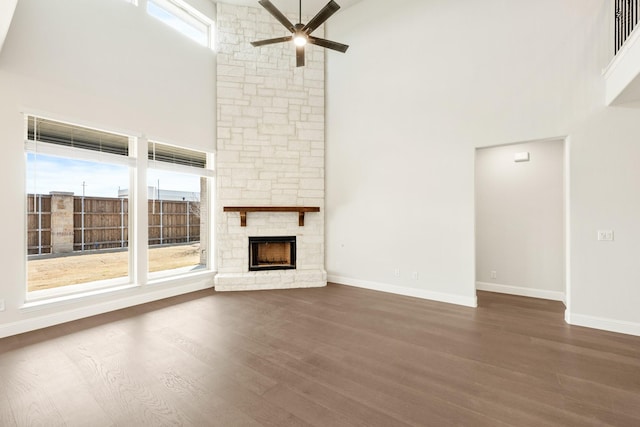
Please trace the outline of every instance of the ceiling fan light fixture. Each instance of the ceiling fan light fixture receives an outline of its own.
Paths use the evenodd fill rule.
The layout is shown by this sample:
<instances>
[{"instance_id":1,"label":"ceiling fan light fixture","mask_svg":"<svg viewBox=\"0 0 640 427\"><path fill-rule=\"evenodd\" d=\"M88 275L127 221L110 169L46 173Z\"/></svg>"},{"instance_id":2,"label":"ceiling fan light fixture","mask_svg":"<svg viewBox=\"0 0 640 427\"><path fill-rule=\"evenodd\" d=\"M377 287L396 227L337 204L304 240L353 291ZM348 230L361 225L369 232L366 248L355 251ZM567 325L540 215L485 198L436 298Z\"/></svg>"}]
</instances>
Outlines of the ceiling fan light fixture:
<instances>
[{"instance_id":1,"label":"ceiling fan light fixture","mask_svg":"<svg viewBox=\"0 0 640 427\"><path fill-rule=\"evenodd\" d=\"M293 41L296 48L296 66L300 67L305 65L305 45L310 44L344 53L350 47L344 44L312 36L312 32L327 21L340 7L334 0L330 0L307 24L298 23L294 25L270 0L259 0L258 3L262 6L292 34L288 36L250 42L252 46L256 47L285 42ZM299 21L302 20L301 0L299 2Z\"/></svg>"},{"instance_id":2,"label":"ceiling fan light fixture","mask_svg":"<svg viewBox=\"0 0 640 427\"><path fill-rule=\"evenodd\" d=\"M293 40L295 45L299 47L302 47L306 45L308 41L308 39L306 35L304 34L298 34L296 35L295 35Z\"/></svg>"}]
</instances>

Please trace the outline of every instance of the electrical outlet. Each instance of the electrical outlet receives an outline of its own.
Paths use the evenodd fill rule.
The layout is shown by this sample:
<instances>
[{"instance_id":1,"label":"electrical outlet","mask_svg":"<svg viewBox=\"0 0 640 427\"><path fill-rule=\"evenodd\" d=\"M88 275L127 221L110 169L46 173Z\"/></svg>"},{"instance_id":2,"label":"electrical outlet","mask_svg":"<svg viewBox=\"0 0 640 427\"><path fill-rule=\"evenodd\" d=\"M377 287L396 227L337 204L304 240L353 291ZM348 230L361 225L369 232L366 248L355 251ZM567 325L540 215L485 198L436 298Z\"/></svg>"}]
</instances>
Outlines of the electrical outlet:
<instances>
[{"instance_id":1,"label":"electrical outlet","mask_svg":"<svg viewBox=\"0 0 640 427\"><path fill-rule=\"evenodd\" d=\"M5 301L4 299L0 299L0 312L5 310Z\"/></svg>"},{"instance_id":2,"label":"electrical outlet","mask_svg":"<svg viewBox=\"0 0 640 427\"><path fill-rule=\"evenodd\" d=\"M397 277L401 276L400 275L400 270L397 266L394 270L394 275Z\"/></svg>"},{"instance_id":3,"label":"electrical outlet","mask_svg":"<svg viewBox=\"0 0 640 427\"><path fill-rule=\"evenodd\" d=\"M614 235L613 230L598 230L597 233L597 240L600 241L613 241L614 239Z\"/></svg>"},{"instance_id":4,"label":"electrical outlet","mask_svg":"<svg viewBox=\"0 0 640 427\"><path fill-rule=\"evenodd\" d=\"M493 271L490 271L490 278L492 279L496 279L497 277L497 272L495 270L491 270Z\"/></svg>"},{"instance_id":5,"label":"electrical outlet","mask_svg":"<svg viewBox=\"0 0 640 427\"><path fill-rule=\"evenodd\" d=\"M418 272L413 272L412 275L412 279L417 280L418 280L419 274L418 276Z\"/></svg>"}]
</instances>

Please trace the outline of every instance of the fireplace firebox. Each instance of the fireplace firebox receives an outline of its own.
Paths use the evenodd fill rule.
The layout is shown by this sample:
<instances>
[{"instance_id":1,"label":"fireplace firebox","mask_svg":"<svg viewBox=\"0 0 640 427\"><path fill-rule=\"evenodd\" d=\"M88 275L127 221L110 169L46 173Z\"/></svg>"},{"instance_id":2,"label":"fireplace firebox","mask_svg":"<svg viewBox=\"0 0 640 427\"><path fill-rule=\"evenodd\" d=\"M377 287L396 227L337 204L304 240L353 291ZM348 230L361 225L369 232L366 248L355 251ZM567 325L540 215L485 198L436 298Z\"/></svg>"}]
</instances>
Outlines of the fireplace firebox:
<instances>
[{"instance_id":1,"label":"fireplace firebox","mask_svg":"<svg viewBox=\"0 0 640 427\"><path fill-rule=\"evenodd\" d=\"M270 237L249 237L249 271L273 270L292 269L296 269L296 236L272 236Z\"/></svg>"}]
</instances>

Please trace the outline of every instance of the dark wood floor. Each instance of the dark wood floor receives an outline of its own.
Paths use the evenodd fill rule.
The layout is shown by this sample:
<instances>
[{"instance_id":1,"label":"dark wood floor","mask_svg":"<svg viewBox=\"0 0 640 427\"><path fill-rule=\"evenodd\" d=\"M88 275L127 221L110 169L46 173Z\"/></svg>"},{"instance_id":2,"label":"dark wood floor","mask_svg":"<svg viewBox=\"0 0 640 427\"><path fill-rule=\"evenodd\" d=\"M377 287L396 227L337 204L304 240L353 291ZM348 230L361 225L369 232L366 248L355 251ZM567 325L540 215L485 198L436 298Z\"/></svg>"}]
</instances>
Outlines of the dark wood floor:
<instances>
[{"instance_id":1,"label":"dark wood floor","mask_svg":"<svg viewBox=\"0 0 640 427\"><path fill-rule=\"evenodd\" d=\"M147 426L164 425L275 426L304 425L327 426L448 426L640 426L640 338L565 325L563 318L564 306L556 302L479 292L479 308L474 309L330 284L327 288L233 293L204 291L0 340L0 425Z\"/></svg>"}]
</instances>

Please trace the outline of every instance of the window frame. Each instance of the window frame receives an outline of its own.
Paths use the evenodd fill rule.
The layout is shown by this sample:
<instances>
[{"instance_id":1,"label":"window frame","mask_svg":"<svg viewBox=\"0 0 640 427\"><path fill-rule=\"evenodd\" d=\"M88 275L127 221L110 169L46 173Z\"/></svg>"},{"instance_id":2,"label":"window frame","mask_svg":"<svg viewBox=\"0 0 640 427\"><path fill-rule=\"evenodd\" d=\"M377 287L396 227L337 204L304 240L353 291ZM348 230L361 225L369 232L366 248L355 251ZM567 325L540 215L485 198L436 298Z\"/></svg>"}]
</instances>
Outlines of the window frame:
<instances>
[{"instance_id":1,"label":"window frame","mask_svg":"<svg viewBox=\"0 0 640 427\"><path fill-rule=\"evenodd\" d=\"M132 156L136 153L137 138L125 133L103 129L95 126L76 123L70 121L53 118L40 114L24 112L24 140L25 166L29 153L58 157L64 159L77 160L118 165L128 167L129 185L134 184L134 172L136 165L136 158ZM52 143L29 138L29 122L30 118L44 119L70 126L124 136L128 138L128 154L124 155ZM67 285L47 289L28 291L28 255L27 244L28 226L25 220L24 236L25 240L25 276L26 280L24 284L25 301L29 303L70 297L98 291L115 290L135 284L134 266L137 241L128 238L127 253L128 267L126 276ZM128 212L127 232L130 237L136 227L133 215ZM128 202L130 207L137 196L133 193L128 195ZM28 216L28 210L25 203L24 216Z\"/></svg>"},{"instance_id":2,"label":"window frame","mask_svg":"<svg viewBox=\"0 0 640 427\"><path fill-rule=\"evenodd\" d=\"M148 263L148 252L147 255L147 276L146 278L149 283L159 283L167 279L171 279L201 272L214 270L213 259L211 255L214 243L212 226L213 204L212 200L215 171L214 166L214 153L184 147L174 144L162 142L154 138L147 140L146 161L145 185L148 187L149 169L154 169L162 171L198 176L207 180L206 191L206 210L208 214L207 227L205 235L206 243L205 263L203 268L200 268L193 271L180 271L180 269L164 270L150 273ZM154 144L166 147L171 147L205 155L204 167L187 166L189 165L150 158ZM151 249L148 243L148 237L147 235L146 246L147 252ZM145 202L148 202L148 197L145 197ZM202 203L202 194L200 203ZM147 231L149 226L147 223Z\"/></svg>"},{"instance_id":3,"label":"window frame","mask_svg":"<svg viewBox=\"0 0 640 427\"><path fill-rule=\"evenodd\" d=\"M25 307L34 306L141 287L212 273L215 268L213 254L214 245L213 212L214 203L212 199L215 184L214 153L185 147L175 144L162 144L206 154L205 168L195 167L158 161L148 160L149 141L142 135L129 131L116 131L91 124L81 123L37 112L24 111L24 159L26 167L28 153L42 154L75 160L90 161L127 166L129 171L128 218L128 275L112 279L100 280L33 291L28 291L28 252L27 247L28 225L26 221L24 225L24 263L25 279L24 288ZM201 176L207 179L206 193L208 214L206 235L207 243L205 258L206 262L202 268L187 272L174 272L176 274L154 275L148 271L148 211L147 180L149 168L153 168ZM125 136L129 138L128 156L81 148L67 146L29 139L28 121L31 116L54 121L73 126ZM26 219L28 213L26 196L23 214ZM27 179L28 168L25 167L25 184Z\"/></svg>"}]
</instances>

